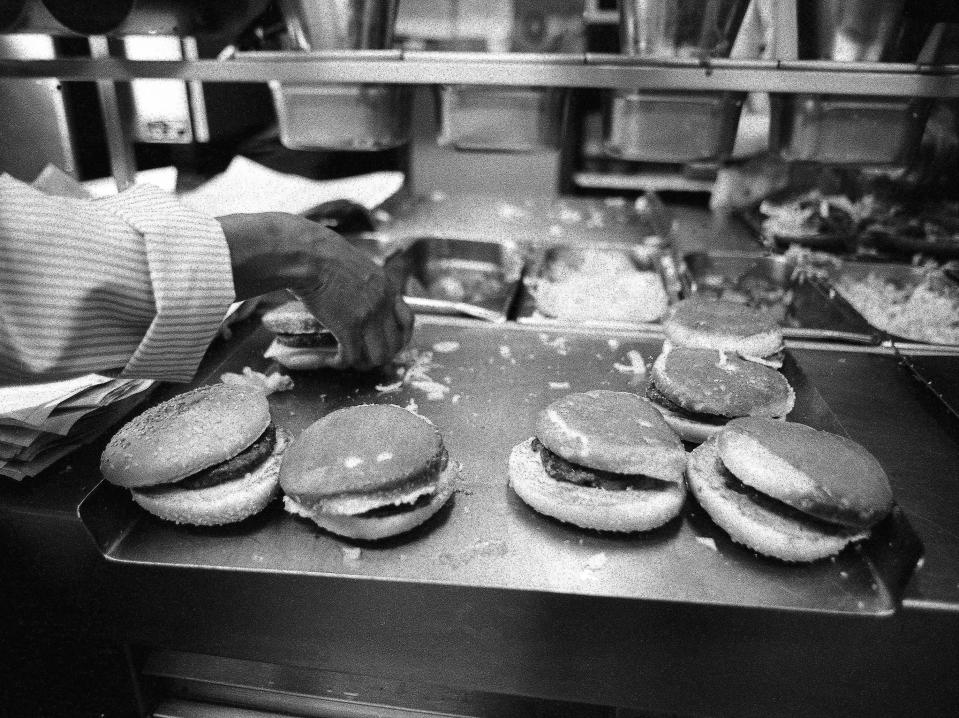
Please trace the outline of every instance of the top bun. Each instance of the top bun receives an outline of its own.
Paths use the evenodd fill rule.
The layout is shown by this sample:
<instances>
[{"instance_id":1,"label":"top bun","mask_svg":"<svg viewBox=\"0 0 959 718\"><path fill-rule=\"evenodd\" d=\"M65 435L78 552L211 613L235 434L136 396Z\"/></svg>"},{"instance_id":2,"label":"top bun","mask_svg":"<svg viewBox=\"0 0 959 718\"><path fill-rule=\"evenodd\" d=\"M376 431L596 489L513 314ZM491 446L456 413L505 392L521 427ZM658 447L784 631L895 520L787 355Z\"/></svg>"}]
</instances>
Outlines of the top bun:
<instances>
[{"instance_id":1,"label":"top bun","mask_svg":"<svg viewBox=\"0 0 959 718\"><path fill-rule=\"evenodd\" d=\"M317 318L312 314L300 300L291 300L264 313L262 319L264 326L275 334L307 334L327 331Z\"/></svg>"},{"instance_id":2,"label":"top bun","mask_svg":"<svg viewBox=\"0 0 959 718\"><path fill-rule=\"evenodd\" d=\"M554 402L539 413L536 426L536 437L551 451L568 461L590 468L630 475L641 474L667 481L682 482L686 461L686 454L678 435L667 425L658 411L647 399L631 393L602 390L568 395Z\"/></svg>"},{"instance_id":3,"label":"top bun","mask_svg":"<svg viewBox=\"0 0 959 718\"><path fill-rule=\"evenodd\" d=\"M792 410L795 398L794 393L785 377L777 371L766 366L718 351L685 347L674 347L659 356L653 366L651 377L655 387L674 403L689 411L723 417L761 416L782 417Z\"/></svg>"},{"instance_id":4,"label":"top bun","mask_svg":"<svg viewBox=\"0 0 959 718\"><path fill-rule=\"evenodd\" d=\"M250 446L265 431L271 420L268 402L264 393L254 389L223 384L215 384L184 393L148 409L127 423L114 435L101 456L100 468L104 478L111 483L128 487L142 487L174 482L235 456Z\"/></svg>"},{"instance_id":5,"label":"top bun","mask_svg":"<svg viewBox=\"0 0 959 718\"><path fill-rule=\"evenodd\" d=\"M347 494L386 493L414 488L411 484L429 468L438 466L443 447L440 431L426 419L395 405L375 405L371 404L345 408L330 413L308 427L285 453L280 472L280 483L285 493L301 504L311 506L318 501Z\"/></svg>"},{"instance_id":6,"label":"top bun","mask_svg":"<svg viewBox=\"0 0 959 718\"><path fill-rule=\"evenodd\" d=\"M702 299L693 297L676 302L664 322L663 328L667 338L675 345L739 352L746 355L761 357L776 353L782 349L783 339L780 327L767 312L739 303Z\"/></svg>"},{"instance_id":7,"label":"top bun","mask_svg":"<svg viewBox=\"0 0 959 718\"><path fill-rule=\"evenodd\" d=\"M893 502L892 491L886 474L876 459L863 447L847 438L796 423L757 418L731 420L718 435L718 451L723 464L746 485L817 518L858 529L868 528L890 512Z\"/></svg>"}]
</instances>

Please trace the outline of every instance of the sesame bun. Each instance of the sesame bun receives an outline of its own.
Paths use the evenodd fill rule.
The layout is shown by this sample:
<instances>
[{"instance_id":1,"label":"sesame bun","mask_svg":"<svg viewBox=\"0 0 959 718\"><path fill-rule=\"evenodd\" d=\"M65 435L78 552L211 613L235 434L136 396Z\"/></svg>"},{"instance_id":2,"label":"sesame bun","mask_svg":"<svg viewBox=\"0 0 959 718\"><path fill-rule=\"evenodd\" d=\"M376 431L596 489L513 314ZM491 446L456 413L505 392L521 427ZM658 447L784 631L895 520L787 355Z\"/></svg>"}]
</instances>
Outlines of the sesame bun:
<instances>
[{"instance_id":1,"label":"sesame bun","mask_svg":"<svg viewBox=\"0 0 959 718\"><path fill-rule=\"evenodd\" d=\"M796 512L780 511L755 501L746 494L736 490L717 448L717 438L713 437L692 451L689 458L687 477L690 490L696 499L717 525L727 532L733 540L761 554L789 562L810 562L837 554L849 543L863 539L868 535L868 531L857 531L806 520Z\"/></svg>"},{"instance_id":2,"label":"sesame bun","mask_svg":"<svg viewBox=\"0 0 959 718\"><path fill-rule=\"evenodd\" d=\"M271 420L268 402L263 393L251 388L217 384L187 392L148 409L127 423L115 434L102 453L100 467L104 479L116 485L134 488L175 482L235 456L246 449L263 434Z\"/></svg>"},{"instance_id":3,"label":"sesame bun","mask_svg":"<svg viewBox=\"0 0 959 718\"><path fill-rule=\"evenodd\" d=\"M271 456L254 470L237 479L201 489L181 489L175 484L152 488L131 490L133 500L147 511L163 519L179 523L208 526L237 522L262 511L278 493L278 476L281 458L287 442L286 434L278 429L276 442Z\"/></svg>"},{"instance_id":4,"label":"sesame bun","mask_svg":"<svg viewBox=\"0 0 959 718\"><path fill-rule=\"evenodd\" d=\"M776 353L783 348L783 339L781 329L769 314L761 310L737 303L689 297L673 305L663 324L665 335L674 345L737 352L745 355L761 357Z\"/></svg>"},{"instance_id":5,"label":"sesame bun","mask_svg":"<svg viewBox=\"0 0 959 718\"><path fill-rule=\"evenodd\" d=\"M686 496L686 487L684 482L658 481L655 489L645 488L633 491L606 491L555 480L548 475L538 454L532 447L533 438L514 446L510 455L508 468L509 484L522 500L537 511L562 521L584 528L621 532L647 531L661 526L679 514Z\"/></svg>"},{"instance_id":6,"label":"sesame bun","mask_svg":"<svg viewBox=\"0 0 959 718\"><path fill-rule=\"evenodd\" d=\"M354 538L380 538L409 529L427 519L450 497L454 472L447 468L447 456L439 430L426 419L395 405L361 405L332 412L307 428L286 453L280 471L280 484L287 497L285 504L288 511L311 518L324 528Z\"/></svg>"},{"instance_id":7,"label":"sesame bun","mask_svg":"<svg viewBox=\"0 0 959 718\"><path fill-rule=\"evenodd\" d=\"M633 393L596 390L566 396L552 403L538 415L535 431L537 438L551 451L568 461L590 468L630 475L639 474L681 484L687 456L678 437L648 400Z\"/></svg>"},{"instance_id":8,"label":"sesame bun","mask_svg":"<svg viewBox=\"0 0 959 718\"><path fill-rule=\"evenodd\" d=\"M881 465L865 448L847 438L792 422L777 422L760 419L739 419L729 423L718 437L718 451L724 465L745 484L805 513L823 520L861 530L870 527L890 512L894 502L888 478Z\"/></svg>"}]
</instances>

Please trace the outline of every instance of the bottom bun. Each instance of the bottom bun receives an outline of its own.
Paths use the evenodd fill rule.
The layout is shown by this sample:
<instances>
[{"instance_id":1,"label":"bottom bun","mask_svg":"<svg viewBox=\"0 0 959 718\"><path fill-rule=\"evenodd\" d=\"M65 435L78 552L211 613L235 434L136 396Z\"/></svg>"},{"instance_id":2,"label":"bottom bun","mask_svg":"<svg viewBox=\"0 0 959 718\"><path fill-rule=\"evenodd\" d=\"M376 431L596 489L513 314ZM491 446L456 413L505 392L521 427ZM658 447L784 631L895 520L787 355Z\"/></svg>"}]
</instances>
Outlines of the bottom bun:
<instances>
[{"instance_id":1,"label":"bottom bun","mask_svg":"<svg viewBox=\"0 0 959 718\"><path fill-rule=\"evenodd\" d=\"M284 507L289 513L313 520L320 527L338 535L353 539L376 540L404 533L422 524L435 514L447 501L453 493L457 471L451 465L439 475L435 492L428 503L420 507L385 516L366 517L355 515L336 515L313 510L297 502L289 496L283 497Z\"/></svg>"},{"instance_id":2,"label":"bottom bun","mask_svg":"<svg viewBox=\"0 0 959 718\"><path fill-rule=\"evenodd\" d=\"M272 454L258 467L241 478L200 489L179 489L174 485L153 491L131 490L133 500L147 511L163 519L178 523L206 526L212 526L238 522L263 510L278 493L278 479L282 453L287 443L287 435L277 427L275 447Z\"/></svg>"},{"instance_id":3,"label":"bottom bun","mask_svg":"<svg viewBox=\"0 0 959 718\"><path fill-rule=\"evenodd\" d=\"M692 451L688 462L687 477L690 489L699 503L716 524L726 531L733 540L761 554L789 562L810 562L837 554L849 543L867 538L869 532L847 532L838 527L835 531L824 530L814 523L792 518L766 509L742 494L728 487L724 475L725 469L719 456L715 437Z\"/></svg>"},{"instance_id":4,"label":"bottom bun","mask_svg":"<svg viewBox=\"0 0 959 718\"><path fill-rule=\"evenodd\" d=\"M264 353L265 358L275 360L286 368L293 370L312 370L339 366L341 361L339 351L328 348L308 347L290 347L282 344L275 339Z\"/></svg>"},{"instance_id":5,"label":"bottom bun","mask_svg":"<svg viewBox=\"0 0 959 718\"><path fill-rule=\"evenodd\" d=\"M725 427L726 423L717 424L699 421L682 415L652 400L653 405L659 410L667 424L678 434L682 440L690 443L701 444ZM785 417L771 417L778 421L785 421Z\"/></svg>"},{"instance_id":6,"label":"bottom bun","mask_svg":"<svg viewBox=\"0 0 959 718\"><path fill-rule=\"evenodd\" d=\"M532 438L513 447L509 460L509 483L518 496L536 511L583 528L622 532L647 531L661 526L679 514L686 496L686 486L682 483L661 481L661 488L655 490L613 491L581 486L553 479L546 473L538 453L532 448Z\"/></svg>"}]
</instances>

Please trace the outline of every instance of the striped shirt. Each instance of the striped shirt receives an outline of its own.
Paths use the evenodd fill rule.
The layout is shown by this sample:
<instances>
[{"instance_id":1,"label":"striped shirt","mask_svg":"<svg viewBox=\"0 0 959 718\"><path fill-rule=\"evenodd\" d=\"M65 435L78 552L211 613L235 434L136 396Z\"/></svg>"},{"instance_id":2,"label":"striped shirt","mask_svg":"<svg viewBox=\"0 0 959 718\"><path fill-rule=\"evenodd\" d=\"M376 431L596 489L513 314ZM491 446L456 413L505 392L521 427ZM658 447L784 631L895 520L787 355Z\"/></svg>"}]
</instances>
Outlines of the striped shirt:
<instances>
[{"instance_id":1,"label":"striped shirt","mask_svg":"<svg viewBox=\"0 0 959 718\"><path fill-rule=\"evenodd\" d=\"M235 295L229 252L220 223L181 205L174 197L151 186L138 186L112 197L96 200L49 196L13 178L0 173L0 384L42 380L120 368L122 377L190 381Z\"/></svg>"}]
</instances>

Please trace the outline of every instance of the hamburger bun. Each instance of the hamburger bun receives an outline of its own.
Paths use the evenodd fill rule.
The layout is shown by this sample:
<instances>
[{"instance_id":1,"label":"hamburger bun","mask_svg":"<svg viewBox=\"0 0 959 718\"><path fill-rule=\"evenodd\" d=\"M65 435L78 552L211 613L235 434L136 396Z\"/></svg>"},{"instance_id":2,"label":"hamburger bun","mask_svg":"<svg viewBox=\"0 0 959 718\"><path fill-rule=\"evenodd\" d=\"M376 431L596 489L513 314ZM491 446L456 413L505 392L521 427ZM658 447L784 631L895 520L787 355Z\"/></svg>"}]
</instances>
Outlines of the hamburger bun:
<instances>
[{"instance_id":1,"label":"hamburger bun","mask_svg":"<svg viewBox=\"0 0 959 718\"><path fill-rule=\"evenodd\" d=\"M538 415L535 436L514 447L509 458L508 470L510 486L520 498L538 512L584 528L621 532L644 531L661 526L679 514L686 494L683 478L686 456L680 440L648 401L632 393L598 390L564 397L552 403Z\"/></svg>"},{"instance_id":2,"label":"hamburger bun","mask_svg":"<svg viewBox=\"0 0 959 718\"><path fill-rule=\"evenodd\" d=\"M871 527L891 511L893 503L888 480L878 463L864 448L845 438L790 422L779 422L761 418L736 419L691 453L687 473L689 488L708 515L736 541L762 554L790 562L808 562L832 556L851 543L868 537Z\"/></svg>"},{"instance_id":3,"label":"hamburger bun","mask_svg":"<svg viewBox=\"0 0 959 718\"><path fill-rule=\"evenodd\" d=\"M392 405L362 405L334 411L308 427L287 451L280 470L280 484L285 494L284 505L289 512L312 519L324 529L350 538L379 539L407 531L429 519L450 497L454 488L455 470L448 466L448 458L440 432L431 422L400 407Z\"/></svg>"},{"instance_id":4,"label":"hamburger bun","mask_svg":"<svg viewBox=\"0 0 959 718\"><path fill-rule=\"evenodd\" d=\"M716 432L730 419L746 416L762 416L782 419L793 409L796 395L785 377L777 371L762 364L744 360L735 355L720 351L683 347L672 347L662 353L654 363L646 395L660 411L668 424L686 441L700 443Z\"/></svg>"},{"instance_id":5,"label":"hamburger bun","mask_svg":"<svg viewBox=\"0 0 959 718\"><path fill-rule=\"evenodd\" d=\"M339 344L335 338L306 307L299 299L287 302L264 313L262 320L263 325L274 334L275 338L265 354L265 358L274 359L286 368L296 370L312 370L337 365L339 358Z\"/></svg>"},{"instance_id":6,"label":"hamburger bun","mask_svg":"<svg viewBox=\"0 0 959 718\"><path fill-rule=\"evenodd\" d=\"M681 483L686 461L686 453L676 435L665 423L649 401L633 393L600 390L568 395L552 403L537 416L535 436L551 451L566 460L589 468L629 475L640 474L666 481Z\"/></svg>"},{"instance_id":7,"label":"hamburger bun","mask_svg":"<svg viewBox=\"0 0 959 718\"><path fill-rule=\"evenodd\" d=\"M888 477L876 458L862 446L848 438L792 422L781 423L755 420L737 420L729 423L718 439L718 450L724 464L745 484L786 504L817 518L857 529L867 529L890 512L893 505L893 496Z\"/></svg>"},{"instance_id":8,"label":"hamburger bun","mask_svg":"<svg viewBox=\"0 0 959 718\"><path fill-rule=\"evenodd\" d=\"M693 297L675 303L662 324L667 339L674 345L735 352L746 356L763 357L776 354L783 349L783 338L781 329L769 313L744 304Z\"/></svg>"},{"instance_id":9,"label":"hamburger bun","mask_svg":"<svg viewBox=\"0 0 959 718\"><path fill-rule=\"evenodd\" d=\"M555 480L547 474L539 455L532 447L532 438L514 447L510 455L508 468L510 485L519 497L538 512L580 527L605 531L625 532L648 531L663 525L679 514L686 497L686 483L661 481L652 489L629 491L606 491Z\"/></svg>"},{"instance_id":10,"label":"hamburger bun","mask_svg":"<svg viewBox=\"0 0 959 718\"><path fill-rule=\"evenodd\" d=\"M272 425L268 403L264 394L251 388L217 384L200 388L174 397L147 410L127 423L114 435L101 455L101 473L108 482L131 489L134 501L159 517L181 523L215 525L238 521L263 509L277 493L280 458L287 444L285 432Z\"/></svg>"}]
</instances>

